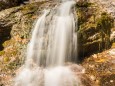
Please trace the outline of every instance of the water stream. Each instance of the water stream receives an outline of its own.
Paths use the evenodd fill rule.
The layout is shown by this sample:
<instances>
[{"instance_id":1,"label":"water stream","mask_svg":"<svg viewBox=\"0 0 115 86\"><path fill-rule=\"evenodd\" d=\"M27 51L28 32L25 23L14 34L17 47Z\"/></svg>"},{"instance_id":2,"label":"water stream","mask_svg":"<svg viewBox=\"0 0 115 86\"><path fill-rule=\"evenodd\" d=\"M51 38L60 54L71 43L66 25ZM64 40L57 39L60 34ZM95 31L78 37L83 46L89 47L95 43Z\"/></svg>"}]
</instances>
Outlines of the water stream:
<instances>
[{"instance_id":1,"label":"water stream","mask_svg":"<svg viewBox=\"0 0 115 86\"><path fill-rule=\"evenodd\" d=\"M81 83L79 78L76 76L75 78L75 76L69 67L65 66L65 63L71 61L73 54L74 53L72 52L77 53L77 34L75 31L75 18L73 13L73 9L75 4L75 1L71 0L65 0L67 1L63 1L57 9L55 15L52 16L52 20L50 21L48 25L46 24L47 20L47 16L50 15L50 10L45 10L43 15L39 18L38 19L34 27L34 31L33 31L31 40L29 44L28 43L27 56L24 67L21 70L17 76L15 80L15 86L79 86L80 82ZM77 55L76 53L74 56L76 57Z\"/></svg>"}]
</instances>

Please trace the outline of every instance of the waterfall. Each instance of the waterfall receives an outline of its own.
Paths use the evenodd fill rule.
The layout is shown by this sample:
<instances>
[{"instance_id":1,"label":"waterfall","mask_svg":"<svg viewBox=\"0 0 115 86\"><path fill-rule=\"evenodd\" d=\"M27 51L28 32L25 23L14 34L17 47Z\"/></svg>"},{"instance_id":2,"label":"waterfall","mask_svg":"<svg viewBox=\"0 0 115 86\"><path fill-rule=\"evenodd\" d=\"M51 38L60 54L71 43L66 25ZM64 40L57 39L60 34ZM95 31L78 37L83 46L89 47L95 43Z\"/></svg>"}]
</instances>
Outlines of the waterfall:
<instances>
[{"instance_id":1,"label":"waterfall","mask_svg":"<svg viewBox=\"0 0 115 86\"><path fill-rule=\"evenodd\" d=\"M33 33L32 32L32 37L30 42L28 46L27 53L26 65L29 66L33 64L34 63L38 65L43 64L42 60L41 62L42 56L42 54L44 49L42 48L44 48L46 44L46 39L45 41L46 37L46 33L45 32L46 28L45 24L46 20L46 16L49 12L49 10L45 10L44 14L38 19L35 25Z\"/></svg>"},{"instance_id":2,"label":"waterfall","mask_svg":"<svg viewBox=\"0 0 115 86\"><path fill-rule=\"evenodd\" d=\"M64 63L66 59L70 59L71 58L71 54L72 50L75 46L75 40L74 37L75 37L76 39L75 35L76 37L77 35L75 32L75 25L74 16L72 12L71 13L72 9L72 6L76 3L73 1L66 1L68 2L63 2L59 7L57 10L56 16L55 14L53 17L53 21L50 26L48 34L49 38L48 50L46 64L50 66L55 66L56 64L56 66L60 65L64 65Z\"/></svg>"},{"instance_id":3,"label":"waterfall","mask_svg":"<svg viewBox=\"0 0 115 86\"><path fill-rule=\"evenodd\" d=\"M44 14L39 18L37 20L33 30L32 37L29 44L28 43L27 56L24 67L21 70L17 76L15 80L15 86L79 86L80 82L81 83L79 78L76 76L75 78L75 76L69 67L64 65L66 62L70 62L72 58L72 56L76 56L75 57L77 56L72 54L74 53L77 54L77 34L75 31L75 18L73 12L73 8L75 4L75 1L71 0L70 1L66 0L68 1L63 1L60 6L56 9L56 13L52 16L52 20L49 21L47 26L46 22L47 24L47 16L50 15L50 11L49 10L45 10Z\"/></svg>"}]
</instances>

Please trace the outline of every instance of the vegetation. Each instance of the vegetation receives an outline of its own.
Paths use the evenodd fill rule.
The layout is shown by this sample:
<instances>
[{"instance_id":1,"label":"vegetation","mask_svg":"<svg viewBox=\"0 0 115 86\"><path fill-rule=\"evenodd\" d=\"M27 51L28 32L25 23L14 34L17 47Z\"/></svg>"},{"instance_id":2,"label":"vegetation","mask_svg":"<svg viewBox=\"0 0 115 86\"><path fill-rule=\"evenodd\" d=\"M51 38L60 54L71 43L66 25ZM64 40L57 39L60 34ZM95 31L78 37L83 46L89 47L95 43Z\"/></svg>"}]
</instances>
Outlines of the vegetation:
<instances>
[{"instance_id":1,"label":"vegetation","mask_svg":"<svg viewBox=\"0 0 115 86\"><path fill-rule=\"evenodd\" d=\"M83 53L80 54L80 57L84 57L86 55L91 55L92 53L96 53L109 48L111 47L111 43L110 38L111 30L114 24L114 18L113 18L106 12L102 12L96 7L92 5L91 5L84 7L80 6L75 9L77 9L76 13L77 11L78 19L78 30L76 30L78 33L78 48L79 46L78 51ZM81 52L80 50L81 48ZM84 3L83 4L84 6Z\"/></svg>"},{"instance_id":2,"label":"vegetation","mask_svg":"<svg viewBox=\"0 0 115 86\"><path fill-rule=\"evenodd\" d=\"M111 32L110 31L114 24L114 19L105 12L104 11L101 15L101 16L97 21L97 28L101 29L106 33L111 34L107 32Z\"/></svg>"},{"instance_id":3,"label":"vegetation","mask_svg":"<svg viewBox=\"0 0 115 86\"><path fill-rule=\"evenodd\" d=\"M86 8L92 5L92 3L91 3L86 0L87 1L81 2L83 1L79 1L76 5L78 8L81 7L86 7Z\"/></svg>"}]
</instances>

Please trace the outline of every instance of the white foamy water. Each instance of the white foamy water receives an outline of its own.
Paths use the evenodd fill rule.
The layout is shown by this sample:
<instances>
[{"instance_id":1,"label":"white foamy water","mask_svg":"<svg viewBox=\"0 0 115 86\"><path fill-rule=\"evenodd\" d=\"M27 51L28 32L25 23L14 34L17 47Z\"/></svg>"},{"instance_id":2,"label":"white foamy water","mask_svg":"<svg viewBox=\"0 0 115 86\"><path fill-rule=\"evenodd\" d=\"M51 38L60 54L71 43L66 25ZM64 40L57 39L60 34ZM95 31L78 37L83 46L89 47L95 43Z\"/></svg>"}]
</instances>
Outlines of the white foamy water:
<instances>
[{"instance_id":1,"label":"white foamy water","mask_svg":"<svg viewBox=\"0 0 115 86\"><path fill-rule=\"evenodd\" d=\"M44 13L37 21L34 27L34 31L33 31L31 40L29 44L28 43L27 56L24 68L20 71L15 80L15 86L79 86L80 83L81 85L80 79L76 76L75 78L75 76L69 67L65 66L66 61L67 62L70 62L72 58L72 56L75 56L76 58L77 48L77 34L75 31L75 20L73 12L73 8L75 4L75 1L71 0L70 1L66 0L68 1L63 1L61 5L58 7L56 12L55 15L52 16L52 20L50 21L48 25L46 24L47 16L51 14L50 13L47 9ZM72 54L76 53L75 54L75 55Z\"/></svg>"},{"instance_id":2,"label":"white foamy water","mask_svg":"<svg viewBox=\"0 0 115 86\"><path fill-rule=\"evenodd\" d=\"M40 60L42 56L43 47L45 47L45 32L46 28L45 24L46 20L46 15L50 12L47 10L45 10L44 14L38 19L34 27L34 30L32 34L32 38L28 46L27 54L26 65L32 64L30 62L34 63L38 65L40 65L41 60Z\"/></svg>"},{"instance_id":3,"label":"white foamy water","mask_svg":"<svg viewBox=\"0 0 115 86\"><path fill-rule=\"evenodd\" d=\"M80 83L80 79L76 78L75 77L72 72L68 67L54 67L56 68L47 69L45 72L45 82L44 86L79 86L81 82Z\"/></svg>"},{"instance_id":4,"label":"white foamy water","mask_svg":"<svg viewBox=\"0 0 115 86\"><path fill-rule=\"evenodd\" d=\"M66 59L71 59L72 50L75 50L73 49L77 50L76 48L78 47L75 47L77 43L76 42L77 40L73 38L78 38L76 37L77 35L75 32L75 25L74 16L72 12L72 6L76 3L73 1L66 1L68 2L63 2L59 7L55 16L53 16L53 20L51 25L50 26L48 34L49 38L48 50L47 55L48 56L46 62L47 65L50 66L64 65Z\"/></svg>"}]
</instances>

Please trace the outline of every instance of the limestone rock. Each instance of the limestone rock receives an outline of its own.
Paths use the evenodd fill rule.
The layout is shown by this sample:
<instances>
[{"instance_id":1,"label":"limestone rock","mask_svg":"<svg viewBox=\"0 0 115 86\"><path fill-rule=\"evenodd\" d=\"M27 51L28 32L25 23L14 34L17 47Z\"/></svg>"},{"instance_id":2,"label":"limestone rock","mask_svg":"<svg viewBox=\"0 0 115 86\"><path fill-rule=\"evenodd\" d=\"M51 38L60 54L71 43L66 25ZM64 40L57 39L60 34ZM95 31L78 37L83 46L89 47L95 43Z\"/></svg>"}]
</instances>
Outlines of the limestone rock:
<instances>
[{"instance_id":1,"label":"limestone rock","mask_svg":"<svg viewBox=\"0 0 115 86\"><path fill-rule=\"evenodd\" d=\"M22 2L26 0L0 0L0 10L6 9L12 7L19 5L22 3L24 3Z\"/></svg>"},{"instance_id":2,"label":"limestone rock","mask_svg":"<svg viewBox=\"0 0 115 86\"><path fill-rule=\"evenodd\" d=\"M77 58L83 59L80 57L88 56L86 55L91 55L91 54L99 52L105 49L107 49L111 47L111 43L110 38L111 30L114 26L114 20L110 15L105 12L103 12L97 11L100 9L96 7L90 3L91 4L87 3L86 3L82 5L83 4L78 5L80 4L77 5L78 11L77 9L78 21L78 31L77 29L78 37L78 51L79 57ZM84 5L86 4L87 4L88 5Z\"/></svg>"},{"instance_id":3,"label":"limestone rock","mask_svg":"<svg viewBox=\"0 0 115 86\"><path fill-rule=\"evenodd\" d=\"M25 58L26 58L26 53L27 45L31 37L32 28L35 20L43 13L43 9L45 9L49 3L41 2L37 2L39 3L34 3L26 5L15 7L1 11L0 12L0 67L2 71L2 73L0 70L0 75L6 73L8 71L11 71L11 73L4 74L7 76L12 76L12 74L15 75L15 72L12 71L14 71L23 63ZM3 76L1 81L0 79L0 84L5 83L4 86L9 85L9 80L3 80L4 77ZM7 71L4 71L6 70L7 68ZM1 76L0 78L1 80ZM4 64L6 65L3 65Z\"/></svg>"}]
</instances>

